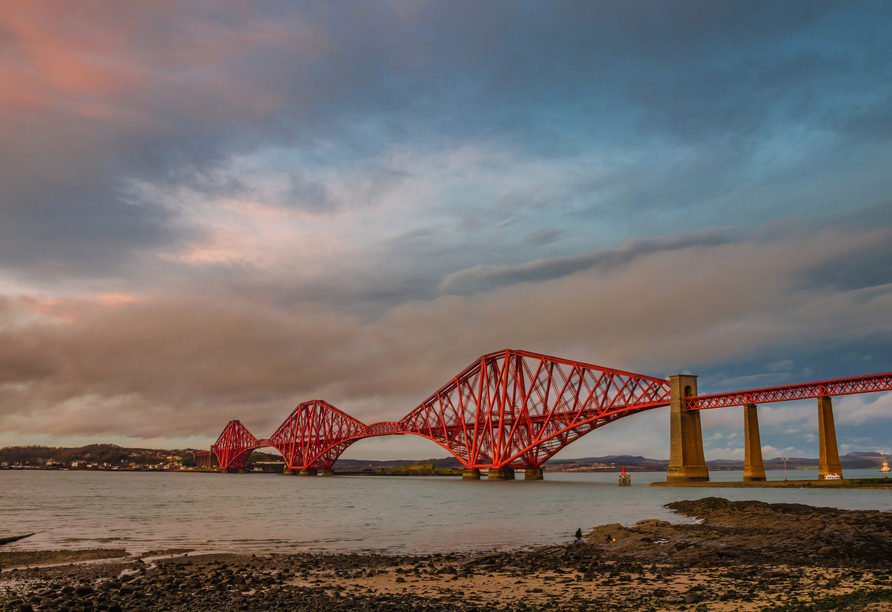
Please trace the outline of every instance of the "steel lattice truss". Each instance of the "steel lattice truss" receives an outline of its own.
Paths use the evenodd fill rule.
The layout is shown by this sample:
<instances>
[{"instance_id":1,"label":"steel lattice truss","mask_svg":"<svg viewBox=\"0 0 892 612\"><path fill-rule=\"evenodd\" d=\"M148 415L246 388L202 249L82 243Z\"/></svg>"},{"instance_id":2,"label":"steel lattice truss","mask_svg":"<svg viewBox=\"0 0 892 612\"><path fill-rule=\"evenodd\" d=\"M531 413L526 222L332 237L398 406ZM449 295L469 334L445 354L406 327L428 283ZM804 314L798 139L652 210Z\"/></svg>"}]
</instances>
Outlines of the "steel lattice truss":
<instances>
[{"instance_id":1,"label":"steel lattice truss","mask_svg":"<svg viewBox=\"0 0 892 612\"><path fill-rule=\"evenodd\" d=\"M276 431L268 442L282 454L289 469L317 469L330 470L341 453L352 443L366 436L366 425L322 400L312 400L299 405Z\"/></svg>"},{"instance_id":2,"label":"steel lattice truss","mask_svg":"<svg viewBox=\"0 0 892 612\"><path fill-rule=\"evenodd\" d=\"M758 404L823 397L884 391L892 390L892 372L866 376L845 378L725 393L705 395L687 398L688 409L697 410L753 404Z\"/></svg>"},{"instance_id":3,"label":"steel lattice truss","mask_svg":"<svg viewBox=\"0 0 892 612\"><path fill-rule=\"evenodd\" d=\"M559 450L588 433L619 418L669 404L669 381L523 351L508 350L482 356L399 422L383 422L366 425L322 400L301 403L270 439L257 439L238 421L231 421L212 448L222 469L243 469L253 449L273 445L283 456L289 469L331 469L341 453L355 441L368 437L412 433L429 439L449 450L466 468L538 468ZM892 390L892 373L871 375L687 398L688 408L693 410Z\"/></svg>"},{"instance_id":4,"label":"steel lattice truss","mask_svg":"<svg viewBox=\"0 0 892 612\"><path fill-rule=\"evenodd\" d=\"M665 380L527 352L507 350L481 357L399 422L384 422L366 425L324 401L314 400L300 404L269 440L257 440L237 421L231 421L213 448L222 468L243 469L252 449L273 445L282 455L289 469L330 469L343 451L356 441L367 437L410 433L427 438L446 448L468 468L497 467L537 468L563 447L595 429L619 418L669 404L669 383Z\"/></svg>"},{"instance_id":5,"label":"steel lattice truss","mask_svg":"<svg viewBox=\"0 0 892 612\"><path fill-rule=\"evenodd\" d=\"M669 404L669 381L528 352L507 350L481 357L400 421L401 430L431 439L447 449L468 468L501 467L538 468L560 449L593 430L619 418Z\"/></svg>"},{"instance_id":6,"label":"steel lattice truss","mask_svg":"<svg viewBox=\"0 0 892 612\"><path fill-rule=\"evenodd\" d=\"M229 422L227 426L211 448L218 460L220 467L225 470L240 470L244 468L252 451L265 445L258 441L237 419Z\"/></svg>"},{"instance_id":7,"label":"steel lattice truss","mask_svg":"<svg viewBox=\"0 0 892 612\"><path fill-rule=\"evenodd\" d=\"M364 433L364 437L368 437L386 435L401 435L405 433L399 422L379 422L365 427Z\"/></svg>"}]
</instances>

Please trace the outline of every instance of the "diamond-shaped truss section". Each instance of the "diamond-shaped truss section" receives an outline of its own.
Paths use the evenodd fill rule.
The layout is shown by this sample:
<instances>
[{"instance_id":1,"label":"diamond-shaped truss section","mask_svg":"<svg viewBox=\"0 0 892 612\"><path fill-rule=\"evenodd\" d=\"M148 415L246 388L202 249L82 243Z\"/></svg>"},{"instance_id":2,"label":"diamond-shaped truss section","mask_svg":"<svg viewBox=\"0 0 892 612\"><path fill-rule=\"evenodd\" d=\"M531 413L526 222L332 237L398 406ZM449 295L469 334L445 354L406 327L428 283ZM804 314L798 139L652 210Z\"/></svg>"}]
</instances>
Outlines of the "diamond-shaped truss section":
<instances>
[{"instance_id":1,"label":"diamond-shaped truss section","mask_svg":"<svg viewBox=\"0 0 892 612\"><path fill-rule=\"evenodd\" d=\"M298 405L285 421L269 439L269 443L281 453L289 469L314 469L330 470L341 453L355 441L364 437L366 426L358 420L346 414L323 400L312 400Z\"/></svg>"},{"instance_id":2,"label":"diamond-shaped truss section","mask_svg":"<svg viewBox=\"0 0 892 612\"><path fill-rule=\"evenodd\" d=\"M240 470L244 469L253 450L262 446L254 436L237 420L231 420L211 448L212 452L216 455L220 467L224 470Z\"/></svg>"},{"instance_id":3,"label":"diamond-shaped truss section","mask_svg":"<svg viewBox=\"0 0 892 612\"><path fill-rule=\"evenodd\" d=\"M403 431L427 437L450 451L468 468L493 467L537 468L563 447L597 428L622 417L669 404L669 382L665 380L524 351L507 350L482 356L398 423Z\"/></svg>"}]
</instances>

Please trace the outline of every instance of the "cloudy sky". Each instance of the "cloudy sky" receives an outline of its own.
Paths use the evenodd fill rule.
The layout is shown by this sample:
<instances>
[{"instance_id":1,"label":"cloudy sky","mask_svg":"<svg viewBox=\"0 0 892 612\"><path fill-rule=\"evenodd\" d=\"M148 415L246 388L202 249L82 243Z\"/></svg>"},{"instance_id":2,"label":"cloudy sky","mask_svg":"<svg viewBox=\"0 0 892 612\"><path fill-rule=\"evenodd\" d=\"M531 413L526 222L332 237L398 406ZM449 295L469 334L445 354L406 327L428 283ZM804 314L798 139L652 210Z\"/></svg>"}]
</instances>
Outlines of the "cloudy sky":
<instances>
[{"instance_id":1,"label":"cloudy sky","mask_svg":"<svg viewBox=\"0 0 892 612\"><path fill-rule=\"evenodd\" d=\"M76 445L101 441L140 446L207 446L230 419L239 418L259 437L267 437L299 401L323 398L367 422L399 419L479 355L504 348L525 349L657 376L698 373L701 393L892 371L892 5L887 2L522 2L215 2L6 2L0 9L0 444ZM624 453L668 458L668 414L659 409L598 430L561 453L561 458ZM842 397L835 404L841 450L892 450L892 394ZM817 456L815 404L807 402L760 408L766 455ZM742 410L704 413L708 457L742 458ZM443 456L442 448L409 436L357 442L346 456L384 458Z\"/></svg>"}]
</instances>

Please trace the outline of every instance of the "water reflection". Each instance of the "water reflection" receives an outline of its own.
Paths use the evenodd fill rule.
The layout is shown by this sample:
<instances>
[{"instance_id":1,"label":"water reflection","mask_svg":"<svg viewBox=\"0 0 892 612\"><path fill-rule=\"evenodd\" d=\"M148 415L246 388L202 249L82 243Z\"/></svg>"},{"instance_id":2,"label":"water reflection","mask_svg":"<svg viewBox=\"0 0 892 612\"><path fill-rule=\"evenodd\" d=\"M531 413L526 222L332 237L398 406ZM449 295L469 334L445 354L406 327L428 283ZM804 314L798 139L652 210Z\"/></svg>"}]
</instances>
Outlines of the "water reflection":
<instances>
[{"instance_id":1,"label":"water reflection","mask_svg":"<svg viewBox=\"0 0 892 612\"><path fill-rule=\"evenodd\" d=\"M237 475L182 473L121 473L5 471L0 472L0 514L5 534L39 532L27 540L5 546L3 550L106 547L124 547L133 552L173 548L262 552L343 550L412 553L506 548L571 541L574 530L613 522L627 525L646 518L688 522L662 506L671 501L712 496L773 502L793 502L853 509L890 509L888 491L866 490L657 488L646 486L652 481L665 479L665 473L632 473L632 487L617 487L617 474L547 473L545 481L463 481L458 478L367 477L301 478L259 474ZM741 480L742 472L712 472L712 480ZM878 477L876 470L848 470L846 477ZM815 478L815 472L788 472L788 478ZM783 480L782 472L769 472L768 480Z\"/></svg>"}]
</instances>

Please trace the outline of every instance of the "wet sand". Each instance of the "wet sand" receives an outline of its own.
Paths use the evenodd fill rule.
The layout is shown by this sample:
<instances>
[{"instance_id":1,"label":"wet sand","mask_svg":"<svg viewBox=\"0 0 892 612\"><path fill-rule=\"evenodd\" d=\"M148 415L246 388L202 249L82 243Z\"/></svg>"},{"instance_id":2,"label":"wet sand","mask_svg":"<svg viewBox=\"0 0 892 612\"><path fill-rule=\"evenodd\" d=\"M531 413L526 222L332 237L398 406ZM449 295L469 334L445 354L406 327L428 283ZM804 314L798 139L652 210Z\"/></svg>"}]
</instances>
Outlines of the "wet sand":
<instances>
[{"instance_id":1,"label":"wet sand","mask_svg":"<svg viewBox=\"0 0 892 612\"><path fill-rule=\"evenodd\" d=\"M137 558L121 557L91 563L6 570L0 576L0 607L21 612L32 610L109 610L382 610L698 610L892 610L892 512L843 511L792 504L771 504L708 499L670 504L675 511L703 521L693 525L674 525L661 521L642 521L634 526L606 525L592 529L580 543L487 554L410 556L306 553L267 555L205 554L182 556L180 551L155 551L174 556ZM31 562L46 561L45 553L34 553ZM99 551L77 551L98 556ZM27 553L17 559L28 563Z\"/></svg>"}]
</instances>

